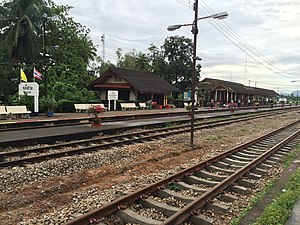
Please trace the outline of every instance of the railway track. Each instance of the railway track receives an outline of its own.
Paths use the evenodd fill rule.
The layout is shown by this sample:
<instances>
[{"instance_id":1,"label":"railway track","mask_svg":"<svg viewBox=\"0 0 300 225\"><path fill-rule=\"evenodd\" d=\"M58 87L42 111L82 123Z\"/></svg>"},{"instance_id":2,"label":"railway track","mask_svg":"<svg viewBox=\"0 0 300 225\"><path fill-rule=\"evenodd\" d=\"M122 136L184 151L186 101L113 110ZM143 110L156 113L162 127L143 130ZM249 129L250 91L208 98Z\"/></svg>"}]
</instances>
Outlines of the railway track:
<instances>
[{"instance_id":1,"label":"railway track","mask_svg":"<svg viewBox=\"0 0 300 225\"><path fill-rule=\"evenodd\" d=\"M130 193L116 200L66 223L66 225L107 224L121 224L132 223L144 225L163 224L173 225L182 223L189 224L212 224L215 218L207 216L206 210L212 210L225 213L231 201L236 200L237 196L246 195L254 188L258 179L267 174L270 169L281 161L293 148L300 140L299 136L300 130L300 120L242 145L229 150L219 155L192 167L183 170L166 178L133 193Z\"/></svg>"},{"instance_id":2,"label":"railway track","mask_svg":"<svg viewBox=\"0 0 300 225\"><path fill-rule=\"evenodd\" d=\"M66 133L67 128L57 128L57 133L52 125L43 126L36 130L31 134L20 137L20 132L13 132L17 130L11 130L5 131L3 135L4 139L0 143L0 150L11 147L19 148L22 147L35 145L40 144L52 144L59 141L70 141L88 139L92 138L96 136L100 133L110 135L120 131L131 130L137 128L147 129L155 127L164 127L174 123L180 124L189 123L191 119L187 116L187 112L185 112L184 116L169 116L168 119L163 119L153 120L147 117L137 121L133 119L133 123L128 122L126 123L114 121L106 124L105 125L105 121L102 129L90 129L89 126L84 124L84 121L78 125L71 125L70 133L73 135L69 135L67 131ZM242 110L234 113L217 115L205 116L196 116L194 121L201 121L206 118L228 118L232 116L240 116L249 114L262 115L267 112L282 113L291 111L291 109L287 109L264 110L246 112ZM29 132L24 131L24 134L28 134ZM47 132L49 128L49 135ZM15 136L17 138L11 138ZM127 117L130 115L126 115Z\"/></svg>"},{"instance_id":3,"label":"railway track","mask_svg":"<svg viewBox=\"0 0 300 225\"><path fill-rule=\"evenodd\" d=\"M94 138L86 140L75 141L45 146L29 147L25 149L19 150L8 151L4 149L0 154L0 167L19 166L23 164L38 162L44 160L62 157L70 155L80 154L101 149L106 149L111 147L135 143L164 138L171 135L182 133L190 131L190 125L175 125L171 127L157 128L143 131L127 133L128 134L121 134ZM215 120L208 122L204 122L196 123L194 128L195 130L212 128L213 127L222 126L234 123L251 120L258 118L276 115L283 112L269 112L264 114L254 115L246 115L238 117Z\"/></svg>"},{"instance_id":4,"label":"railway track","mask_svg":"<svg viewBox=\"0 0 300 225\"><path fill-rule=\"evenodd\" d=\"M91 117L87 116L83 116L79 118L74 118L62 119L58 120L56 119L52 119L40 121L31 121L27 122L19 121L16 123L0 123L0 133L3 132L20 130L35 129L54 127L69 126L89 124ZM111 122L131 120L138 119L142 119L157 118L175 116L183 116L187 114L187 112L166 112L162 113L156 114L151 113L135 114L129 114L110 116L106 116L102 117L102 122ZM273 109L278 111L287 110L291 110L288 108L286 109ZM200 114L204 112L201 111L195 111L196 114ZM213 111L208 111L204 113L209 113ZM243 108L240 109L243 110Z\"/></svg>"}]
</instances>

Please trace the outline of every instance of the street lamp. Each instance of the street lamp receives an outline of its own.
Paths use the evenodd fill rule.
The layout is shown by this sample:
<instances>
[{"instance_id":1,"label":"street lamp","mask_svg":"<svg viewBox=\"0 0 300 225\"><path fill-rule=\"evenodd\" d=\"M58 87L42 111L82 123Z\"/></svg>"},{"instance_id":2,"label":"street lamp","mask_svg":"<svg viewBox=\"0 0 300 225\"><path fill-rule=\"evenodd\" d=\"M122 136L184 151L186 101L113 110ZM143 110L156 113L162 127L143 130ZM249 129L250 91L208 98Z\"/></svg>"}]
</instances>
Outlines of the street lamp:
<instances>
[{"instance_id":1,"label":"street lamp","mask_svg":"<svg viewBox=\"0 0 300 225\"><path fill-rule=\"evenodd\" d=\"M167 27L168 32L169 31L173 31L178 29L182 27L183 26L191 26L195 24L195 21L201 20L209 18L218 19L218 20L223 19L227 17L228 17L228 13L226 12L220 12L222 13L211 14L213 15L198 18L194 20L194 23L190 24L181 24L171 25Z\"/></svg>"},{"instance_id":2,"label":"street lamp","mask_svg":"<svg viewBox=\"0 0 300 225\"><path fill-rule=\"evenodd\" d=\"M216 19L220 20L221 19L227 18L228 14L227 12L223 12L214 14L207 16L198 18L198 0L195 0L194 7L195 14L193 23L189 24L183 24L171 25L167 27L168 32L169 31L173 31L178 29L182 27L183 26L192 26L192 30L191 31L193 34L194 43L193 44L193 56L192 77L192 94L191 92L192 97L191 100L192 100L191 121L191 131L190 144L193 149L194 145L194 125L195 105L195 95L196 75L196 61L198 57L196 55L197 39L198 29L197 24L198 20L208 19L209 18Z\"/></svg>"}]
</instances>

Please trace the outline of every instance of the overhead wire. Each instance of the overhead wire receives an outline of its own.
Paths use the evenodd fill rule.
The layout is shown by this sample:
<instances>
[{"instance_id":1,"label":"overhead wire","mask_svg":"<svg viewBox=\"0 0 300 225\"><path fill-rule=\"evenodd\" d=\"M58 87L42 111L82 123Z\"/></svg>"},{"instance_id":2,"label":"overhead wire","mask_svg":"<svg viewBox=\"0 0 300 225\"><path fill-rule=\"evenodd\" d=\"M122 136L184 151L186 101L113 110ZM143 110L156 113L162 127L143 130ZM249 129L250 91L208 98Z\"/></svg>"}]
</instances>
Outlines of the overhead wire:
<instances>
[{"instance_id":1,"label":"overhead wire","mask_svg":"<svg viewBox=\"0 0 300 225\"><path fill-rule=\"evenodd\" d=\"M272 72L280 75L284 77L293 78L291 74L284 71L271 63L257 50L246 41L224 21L220 21L221 23L217 22L213 20L206 20L206 22L210 24L212 26L226 38L229 40L237 47L256 62ZM216 13L203 1L199 1L202 6L203 10L199 9L200 15L204 16L208 13ZM191 7L190 2L191 1L181 0L175 0L179 3L185 6ZM260 62L261 59L264 63ZM284 74L288 74L289 75L284 75Z\"/></svg>"},{"instance_id":2,"label":"overhead wire","mask_svg":"<svg viewBox=\"0 0 300 225\"><path fill-rule=\"evenodd\" d=\"M262 60L267 64L277 70L290 76L293 75L289 73L285 71L284 71L278 67L269 62L261 53L250 44L234 30L230 27L226 21L222 21L222 23L216 23L214 20L215 24L218 24L225 29L228 33L232 37L240 43L257 57ZM204 10L209 13L216 13L203 1L200 2L201 5L204 6ZM280 74L283 76L285 75ZM250 54L249 56L251 57ZM285 77L287 77L286 75Z\"/></svg>"},{"instance_id":3,"label":"overhead wire","mask_svg":"<svg viewBox=\"0 0 300 225\"><path fill-rule=\"evenodd\" d=\"M192 6L190 1L187 2L186 0L176 0L177 2L188 7L189 9L193 9L193 4Z\"/></svg>"}]
</instances>

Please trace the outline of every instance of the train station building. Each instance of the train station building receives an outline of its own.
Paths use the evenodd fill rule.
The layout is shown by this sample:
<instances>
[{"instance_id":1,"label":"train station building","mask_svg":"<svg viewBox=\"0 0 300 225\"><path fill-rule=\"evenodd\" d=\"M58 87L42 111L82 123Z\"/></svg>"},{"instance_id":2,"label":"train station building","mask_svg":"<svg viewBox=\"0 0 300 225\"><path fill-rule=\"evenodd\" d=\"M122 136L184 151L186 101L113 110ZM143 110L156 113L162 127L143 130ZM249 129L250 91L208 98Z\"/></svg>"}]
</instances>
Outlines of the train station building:
<instances>
[{"instance_id":1,"label":"train station building","mask_svg":"<svg viewBox=\"0 0 300 225\"><path fill-rule=\"evenodd\" d=\"M150 100L157 103L163 107L167 105L167 96L171 95L176 92L181 92L180 90L163 79L153 73L147 72L141 72L118 68L110 68L88 86L89 89L95 91L99 94L101 100L108 100L108 91L118 91L118 100L126 102L132 102L136 101L143 102L147 102Z\"/></svg>"},{"instance_id":2,"label":"train station building","mask_svg":"<svg viewBox=\"0 0 300 225\"><path fill-rule=\"evenodd\" d=\"M209 92L209 98L212 99L217 103L217 102L225 104L231 102L239 102L243 105L254 104L252 103L258 102L263 105L269 104L276 101L276 97L280 95L273 90L254 87L246 86L240 83L238 83L210 78L206 78L200 82L199 81L198 90L204 89Z\"/></svg>"}]
</instances>

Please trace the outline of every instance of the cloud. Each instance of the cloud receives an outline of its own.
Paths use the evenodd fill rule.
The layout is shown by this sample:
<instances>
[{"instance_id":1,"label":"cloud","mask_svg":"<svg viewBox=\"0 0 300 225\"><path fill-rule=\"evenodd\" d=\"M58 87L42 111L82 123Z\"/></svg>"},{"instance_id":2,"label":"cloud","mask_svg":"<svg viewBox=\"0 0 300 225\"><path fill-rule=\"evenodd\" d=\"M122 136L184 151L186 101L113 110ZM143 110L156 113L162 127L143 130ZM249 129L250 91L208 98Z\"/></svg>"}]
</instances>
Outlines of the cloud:
<instances>
[{"instance_id":1,"label":"cloud","mask_svg":"<svg viewBox=\"0 0 300 225\"><path fill-rule=\"evenodd\" d=\"M199 1L200 16L225 11L229 12L229 17L222 21L199 21L199 29L197 55L203 59L203 76L216 76L239 82L244 82L245 64L246 53L248 64L246 75L246 80L251 80L262 86L287 91L295 87L290 81L299 77L300 66L299 62L300 54L300 15L299 10L300 2L296 0L277 1L273 0L230 0L224 1L213 0L209 1ZM192 37L189 27L185 27L170 33L166 29L167 25L182 23L191 23L193 19L192 0L166 0L162 1L154 0L150 1L130 0L119 1L115 0L88 0L84 1L74 0L54 0L58 4L68 4L75 7L70 13L77 21L91 29L91 37L99 47L99 54L101 54L101 45L100 38L103 33L106 37L105 48L106 58L112 61L116 59L115 52L116 48L122 48L124 53L134 49L145 52L151 43L161 47L166 37L174 35ZM295 75L292 79L285 76L290 73ZM283 71L282 75L279 74L277 68ZM266 64L271 70L261 65ZM269 84L270 79L274 80ZM269 64L263 61L267 60Z\"/></svg>"}]
</instances>

